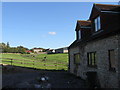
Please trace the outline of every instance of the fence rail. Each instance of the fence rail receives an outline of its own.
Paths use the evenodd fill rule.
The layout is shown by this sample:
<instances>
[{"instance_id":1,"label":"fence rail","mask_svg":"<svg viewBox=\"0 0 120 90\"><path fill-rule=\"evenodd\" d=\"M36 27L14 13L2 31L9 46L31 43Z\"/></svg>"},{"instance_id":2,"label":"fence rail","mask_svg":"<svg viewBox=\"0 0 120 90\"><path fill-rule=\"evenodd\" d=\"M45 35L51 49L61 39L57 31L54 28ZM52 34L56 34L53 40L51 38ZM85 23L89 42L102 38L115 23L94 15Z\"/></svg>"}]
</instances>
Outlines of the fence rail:
<instances>
[{"instance_id":1,"label":"fence rail","mask_svg":"<svg viewBox=\"0 0 120 90\"><path fill-rule=\"evenodd\" d=\"M2 63L5 63L9 65L15 65L19 64L20 66L27 67L29 66L36 69L42 67L43 67L42 70L43 68L46 69L50 67L55 68L53 69L57 69L61 68L61 70L63 66L64 68L63 69L67 69L68 64L67 63L59 62L55 61L57 62L49 62L49 63L46 61L30 60L19 59L7 58L0 58L2 61ZM65 67L66 67L67 68L65 68Z\"/></svg>"}]
</instances>

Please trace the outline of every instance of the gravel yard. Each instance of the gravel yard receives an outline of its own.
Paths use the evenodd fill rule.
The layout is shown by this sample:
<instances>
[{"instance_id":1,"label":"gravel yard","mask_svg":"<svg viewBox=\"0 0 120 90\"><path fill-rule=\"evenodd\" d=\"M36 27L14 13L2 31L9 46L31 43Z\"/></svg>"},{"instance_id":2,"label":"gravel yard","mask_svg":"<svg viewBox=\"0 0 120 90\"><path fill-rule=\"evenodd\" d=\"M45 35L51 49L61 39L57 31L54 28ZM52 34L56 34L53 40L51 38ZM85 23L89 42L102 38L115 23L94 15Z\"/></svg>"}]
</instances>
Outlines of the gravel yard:
<instances>
[{"instance_id":1,"label":"gravel yard","mask_svg":"<svg viewBox=\"0 0 120 90\"><path fill-rule=\"evenodd\" d=\"M68 72L64 71L54 71L50 70L52 71L42 70L36 70L25 68L13 66L3 65L2 69L3 67L2 80L3 78L2 82L3 88L86 88L86 85L84 80L80 79L80 78L70 74Z\"/></svg>"}]
</instances>

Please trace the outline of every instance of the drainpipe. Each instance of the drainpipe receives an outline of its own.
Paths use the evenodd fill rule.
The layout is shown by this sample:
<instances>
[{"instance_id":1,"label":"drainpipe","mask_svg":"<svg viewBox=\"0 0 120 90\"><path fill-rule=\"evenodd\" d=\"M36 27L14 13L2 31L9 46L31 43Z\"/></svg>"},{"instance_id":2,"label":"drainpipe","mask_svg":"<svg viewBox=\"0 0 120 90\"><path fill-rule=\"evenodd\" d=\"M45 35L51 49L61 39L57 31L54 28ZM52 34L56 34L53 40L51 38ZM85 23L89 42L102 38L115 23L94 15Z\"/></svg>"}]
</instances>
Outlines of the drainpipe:
<instances>
[{"instance_id":1,"label":"drainpipe","mask_svg":"<svg viewBox=\"0 0 120 90\"><path fill-rule=\"evenodd\" d=\"M118 71L118 82L119 86L118 86L120 89L120 76L119 78L120 74L120 33L118 36L118 45L117 50L118 54L116 55L118 55L117 59L118 59L117 63Z\"/></svg>"}]
</instances>

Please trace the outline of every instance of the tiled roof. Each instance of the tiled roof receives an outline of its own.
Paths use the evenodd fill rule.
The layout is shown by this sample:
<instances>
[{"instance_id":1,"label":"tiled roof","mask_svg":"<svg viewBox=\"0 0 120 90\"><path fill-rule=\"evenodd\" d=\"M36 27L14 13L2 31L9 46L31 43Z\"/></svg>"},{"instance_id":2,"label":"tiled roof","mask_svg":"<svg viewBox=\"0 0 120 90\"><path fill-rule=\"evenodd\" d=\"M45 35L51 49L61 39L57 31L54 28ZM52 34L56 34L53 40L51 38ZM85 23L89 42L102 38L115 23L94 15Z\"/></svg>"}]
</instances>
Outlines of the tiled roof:
<instances>
[{"instance_id":1,"label":"tiled roof","mask_svg":"<svg viewBox=\"0 0 120 90\"><path fill-rule=\"evenodd\" d=\"M94 4L95 6L102 10L114 10L119 8L120 11L120 5L116 5L104 4Z\"/></svg>"},{"instance_id":2,"label":"tiled roof","mask_svg":"<svg viewBox=\"0 0 120 90\"><path fill-rule=\"evenodd\" d=\"M87 26L91 25L91 21L80 20L76 21L78 22L80 26Z\"/></svg>"},{"instance_id":3,"label":"tiled roof","mask_svg":"<svg viewBox=\"0 0 120 90\"><path fill-rule=\"evenodd\" d=\"M118 17L119 13L116 13L118 14L114 14L118 16L110 19L114 19L112 20L117 22L114 22L117 24L113 25L113 29L111 31L110 24L112 26L113 22L112 25L110 22L109 24L109 19L108 22L109 26L110 30L109 29L107 30L106 30L93 34L90 33L90 36L88 38L84 39L77 40L77 38L69 47L69 49L73 47L75 47L86 44L88 42L92 42L90 41L102 39L113 35L120 34L120 29L117 19L116 21L117 17L119 19ZM111 12L115 11L120 12L120 5L115 5L101 4L94 4L92 11L93 16L95 14L97 13L95 12L98 12L99 9L99 12L102 11L113 11ZM91 21L90 20L92 19L90 19L86 21L84 20L78 20L77 23L77 28L76 26L77 29L75 30L79 30L80 27L81 29L81 26L86 26L84 27L89 26L91 26ZM89 32L90 27L89 29L87 29ZM82 29L85 30L86 32L86 29ZM96 10L97 8L98 10ZM93 12L94 10L94 14Z\"/></svg>"}]
</instances>

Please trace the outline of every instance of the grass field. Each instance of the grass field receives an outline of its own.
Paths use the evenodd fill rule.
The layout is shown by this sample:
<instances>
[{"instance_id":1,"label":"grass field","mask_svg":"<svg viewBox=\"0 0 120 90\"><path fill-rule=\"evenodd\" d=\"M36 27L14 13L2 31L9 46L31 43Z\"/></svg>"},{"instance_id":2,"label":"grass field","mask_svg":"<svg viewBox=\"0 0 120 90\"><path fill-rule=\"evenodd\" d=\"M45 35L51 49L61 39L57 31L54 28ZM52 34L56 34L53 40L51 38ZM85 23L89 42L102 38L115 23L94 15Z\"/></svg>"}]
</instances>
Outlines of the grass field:
<instances>
[{"instance_id":1,"label":"grass field","mask_svg":"<svg viewBox=\"0 0 120 90\"><path fill-rule=\"evenodd\" d=\"M68 54L2 54L2 58L1 59L3 64L7 64L11 65L11 64L16 66L29 67L38 69L42 69L55 70L63 70L61 69L66 70L68 69ZM44 57L46 57L45 61L44 62Z\"/></svg>"}]
</instances>

